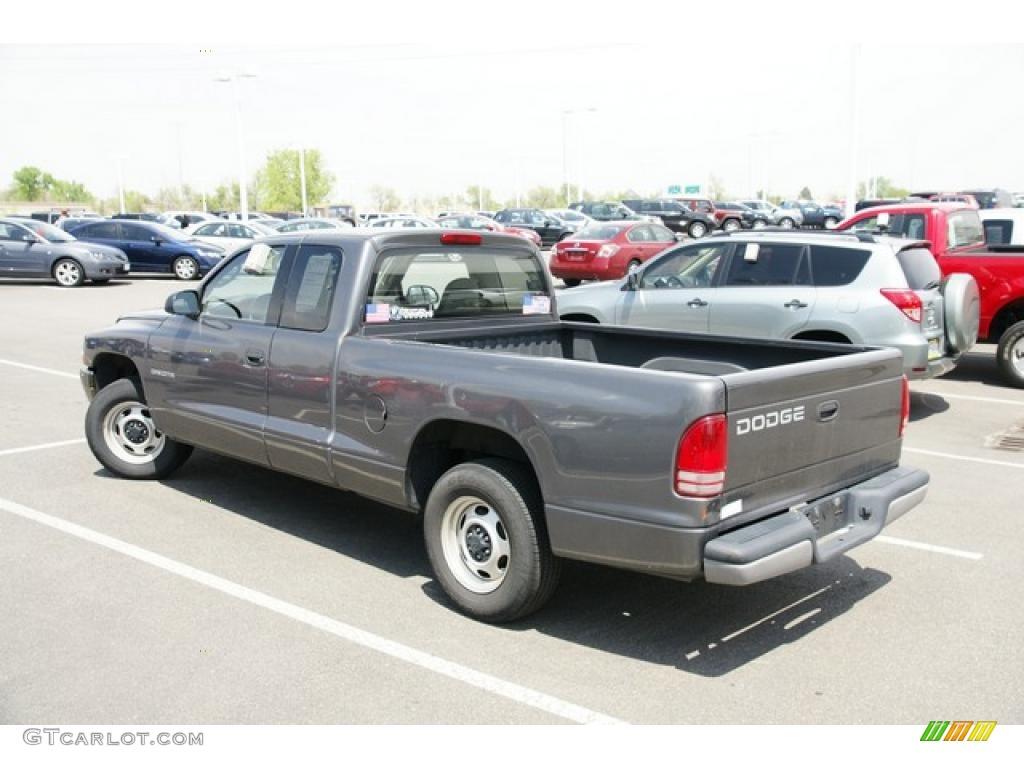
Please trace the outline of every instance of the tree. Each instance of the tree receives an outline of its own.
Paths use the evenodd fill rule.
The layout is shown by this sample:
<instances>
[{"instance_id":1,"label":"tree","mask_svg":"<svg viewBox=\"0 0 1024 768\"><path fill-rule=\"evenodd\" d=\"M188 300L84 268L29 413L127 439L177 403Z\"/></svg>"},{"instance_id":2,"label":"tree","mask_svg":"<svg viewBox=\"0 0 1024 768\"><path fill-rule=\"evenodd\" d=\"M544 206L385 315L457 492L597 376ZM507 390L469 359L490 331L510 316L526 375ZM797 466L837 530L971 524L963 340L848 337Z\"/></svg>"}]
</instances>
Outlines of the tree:
<instances>
[{"instance_id":1,"label":"tree","mask_svg":"<svg viewBox=\"0 0 1024 768\"><path fill-rule=\"evenodd\" d=\"M552 187L544 186L539 186L531 189L526 195L524 203L526 207L547 208L559 208L564 201L563 195L560 190Z\"/></svg>"},{"instance_id":2,"label":"tree","mask_svg":"<svg viewBox=\"0 0 1024 768\"><path fill-rule=\"evenodd\" d=\"M908 189L896 186L889 178L882 176L873 178L875 190L870 194L875 194L880 198L901 198L906 197L910 194ZM868 189L870 180L858 184L857 193L858 199L863 199L869 195Z\"/></svg>"},{"instance_id":3,"label":"tree","mask_svg":"<svg viewBox=\"0 0 1024 768\"><path fill-rule=\"evenodd\" d=\"M65 202L92 202L95 198L80 182L74 181L54 180L49 192L52 199L56 201Z\"/></svg>"},{"instance_id":4,"label":"tree","mask_svg":"<svg viewBox=\"0 0 1024 768\"><path fill-rule=\"evenodd\" d=\"M369 190L371 199L375 209L378 212L394 212L400 208L402 202L400 197L396 191L390 187L379 185L374 185Z\"/></svg>"},{"instance_id":5,"label":"tree","mask_svg":"<svg viewBox=\"0 0 1024 768\"><path fill-rule=\"evenodd\" d=\"M283 149L275 151L269 154L263 167L256 175L256 192L254 198L262 208L278 211L294 211L302 209L301 183L298 150ZM307 149L304 154L307 200L310 206L322 202L329 194L334 182L334 176L324 168L324 162L320 151L316 149Z\"/></svg>"},{"instance_id":6,"label":"tree","mask_svg":"<svg viewBox=\"0 0 1024 768\"><path fill-rule=\"evenodd\" d=\"M14 184L12 190L12 196L16 199L28 201L32 201L40 199L45 191L44 174L39 168L32 166L24 166L13 173Z\"/></svg>"},{"instance_id":7,"label":"tree","mask_svg":"<svg viewBox=\"0 0 1024 768\"><path fill-rule=\"evenodd\" d=\"M799 199L808 200L813 200L813 196L808 186L804 186L801 190L799 194Z\"/></svg>"},{"instance_id":8,"label":"tree","mask_svg":"<svg viewBox=\"0 0 1024 768\"><path fill-rule=\"evenodd\" d=\"M470 208L481 210L497 210L501 207L490 189L476 185L470 185L465 192L465 196L470 202Z\"/></svg>"},{"instance_id":9,"label":"tree","mask_svg":"<svg viewBox=\"0 0 1024 768\"><path fill-rule=\"evenodd\" d=\"M727 198L728 194L721 179L712 173L709 180L709 195L714 200L723 200Z\"/></svg>"}]
</instances>

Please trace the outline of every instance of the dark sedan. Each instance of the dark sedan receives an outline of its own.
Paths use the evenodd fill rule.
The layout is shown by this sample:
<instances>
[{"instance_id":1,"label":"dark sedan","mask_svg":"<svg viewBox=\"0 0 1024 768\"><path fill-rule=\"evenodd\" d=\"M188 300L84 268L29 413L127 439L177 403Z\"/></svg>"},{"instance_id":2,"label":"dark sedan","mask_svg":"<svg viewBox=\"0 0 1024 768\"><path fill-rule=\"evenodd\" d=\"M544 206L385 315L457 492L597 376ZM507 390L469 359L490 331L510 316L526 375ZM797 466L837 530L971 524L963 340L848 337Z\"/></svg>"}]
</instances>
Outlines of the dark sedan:
<instances>
[{"instance_id":1,"label":"dark sedan","mask_svg":"<svg viewBox=\"0 0 1024 768\"><path fill-rule=\"evenodd\" d=\"M550 216L540 209L532 208L512 208L499 211L494 215L494 220L504 225L522 229L529 229L535 232L541 239L542 247L549 247L572 234L573 230L564 223Z\"/></svg>"},{"instance_id":2,"label":"dark sedan","mask_svg":"<svg viewBox=\"0 0 1024 768\"><path fill-rule=\"evenodd\" d=\"M176 231L155 223L143 221L117 220L100 220L77 226L70 233L82 241L118 247L129 257L133 272L171 273L179 279L188 280L199 278L220 262L225 252L221 248L190 239Z\"/></svg>"},{"instance_id":3,"label":"dark sedan","mask_svg":"<svg viewBox=\"0 0 1024 768\"><path fill-rule=\"evenodd\" d=\"M4 218L0 222L0 277L53 278L60 286L73 287L80 285L87 279L95 283L105 283L114 277L127 275L129 263L125 253L114 247L82 242L55 226L40 221Z\"/></svg>"}]
</instances>

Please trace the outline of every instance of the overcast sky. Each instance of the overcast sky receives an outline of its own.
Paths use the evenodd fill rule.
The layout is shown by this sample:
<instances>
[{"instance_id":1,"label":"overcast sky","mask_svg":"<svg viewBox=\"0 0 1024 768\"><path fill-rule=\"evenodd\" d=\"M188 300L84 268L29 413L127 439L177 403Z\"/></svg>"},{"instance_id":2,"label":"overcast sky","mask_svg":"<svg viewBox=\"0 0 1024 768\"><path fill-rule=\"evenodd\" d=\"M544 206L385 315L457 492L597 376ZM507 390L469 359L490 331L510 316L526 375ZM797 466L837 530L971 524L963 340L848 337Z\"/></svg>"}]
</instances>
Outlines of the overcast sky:
<instances>
[{"instance_id":1,"label":"overcast sky","mask_svg":"<svg viewBox=\"0 0 1024 768\"><path fill-rule=\"evenodd\" d=\"M264 33L245 42L222 23L211 24L219 40L171 45L0 45L0 103L3 107L0 185L21 165L36 165L62 178L79 180L101 197L116 195L116 158L122 156L126 186L149 193L180 182L209 189L237 177L234 85L214 81L219 74L255 74L239 83L246 161L252 174L272 149L304 145L321 149L337 180L331 198L365 204L371 184L391 185L404 194L447 193L480 182L503 197L533 186L562 184L564 137L570 180L596 190L631 187L644 192L706 181L713 172L736 197L749 194L762 183L773 193L794 195L806 184L820 199L843 196L850 168L852 42L822 33L786 36L689 32L686 3L671 4L655 15L572 17L571 24L540 10L529 25L478 13L458 22L440 2L432 15L404 25L367 27L364 35L341 34L341 20L322 17L339 35L269 44ZM943 189L993 185L1023 192L1024 44L907 45L908 36L888 32L877 45L867 36L858 52L860 178L880 173L907 187Z\"/></svg>"}]
</instances>

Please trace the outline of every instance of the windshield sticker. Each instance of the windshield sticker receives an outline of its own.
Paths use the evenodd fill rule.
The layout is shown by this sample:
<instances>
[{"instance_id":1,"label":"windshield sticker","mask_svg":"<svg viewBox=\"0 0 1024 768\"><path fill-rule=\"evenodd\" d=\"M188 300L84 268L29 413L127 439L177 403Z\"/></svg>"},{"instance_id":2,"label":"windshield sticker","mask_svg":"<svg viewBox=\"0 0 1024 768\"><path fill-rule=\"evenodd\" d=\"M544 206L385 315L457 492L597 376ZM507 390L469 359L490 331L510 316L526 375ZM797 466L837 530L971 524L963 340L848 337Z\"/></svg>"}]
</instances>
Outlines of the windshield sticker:
<instances>
[{"instance_id":1,"label":"windshield sticker","mask_svg":"<svg viewBox=\"0 0 1024 768\"><path fill-rule=\"evenodd\" d=\"M550 300L549 296L531 295L523 297L523 315L542 314L550 314Z\"/></svg>"},{"instance_id":2,"label":"windshield sticker","mask_svg":"<svg viewBox=\"0 0 1024 768\"><path fill-rule=\"evenodd\" d=\"M396 305L392 305L390 311L390 320L420 320L433 318L434 314L433 309L428 308L400 307Z\"/></svg>"},{"instance_id":3,"label":"windshield sticker","mask_svg":"<svg viewBox=\"0 0 1024 768\"><path fill-rule=\"evenodd\" d=\"M391 308L389 304L385 303L379 304L366 304L366 323L386 323L390 321L391 317Z\"/></svg>"}]
</instances>

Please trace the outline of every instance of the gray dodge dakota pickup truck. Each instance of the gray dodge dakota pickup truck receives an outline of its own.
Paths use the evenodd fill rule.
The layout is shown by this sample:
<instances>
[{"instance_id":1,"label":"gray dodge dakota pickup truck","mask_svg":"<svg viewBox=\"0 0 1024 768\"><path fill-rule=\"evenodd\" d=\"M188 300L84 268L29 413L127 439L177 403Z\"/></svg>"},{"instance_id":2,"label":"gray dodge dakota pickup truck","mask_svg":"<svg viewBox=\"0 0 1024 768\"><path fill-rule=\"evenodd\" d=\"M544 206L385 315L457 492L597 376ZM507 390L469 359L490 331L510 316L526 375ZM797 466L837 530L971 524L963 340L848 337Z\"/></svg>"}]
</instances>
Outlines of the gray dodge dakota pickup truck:
<instances>
[{"instance_id":1,"label":"gray dodge dakota pickup truck","mask_svg":"<svg viewBox=\"0 0 1024 768\"><path fill-rule=\"evenodd\" d=\"M91 401L84 424L89 446L106 469L124 478L161 479L181 466L195 446L355 492L422 515L425 545L438 581L459 609L483 621L511 621L538 609L554 591L563 559L577 559L680 578L743 586L830 559L868 540L923 499L930 479L924 471L898 466L910 397L896 350L812 342L778 342L560 322L549 278L534 246L510 234L428 230L322 231L267 237L223 260L197 288L170 295L163 310L128 314L110 328L86 336L82 382Z\"/></svg>"}]
</instances>

